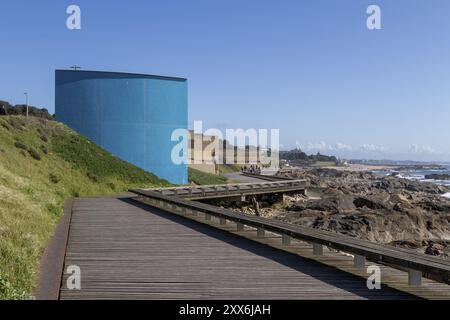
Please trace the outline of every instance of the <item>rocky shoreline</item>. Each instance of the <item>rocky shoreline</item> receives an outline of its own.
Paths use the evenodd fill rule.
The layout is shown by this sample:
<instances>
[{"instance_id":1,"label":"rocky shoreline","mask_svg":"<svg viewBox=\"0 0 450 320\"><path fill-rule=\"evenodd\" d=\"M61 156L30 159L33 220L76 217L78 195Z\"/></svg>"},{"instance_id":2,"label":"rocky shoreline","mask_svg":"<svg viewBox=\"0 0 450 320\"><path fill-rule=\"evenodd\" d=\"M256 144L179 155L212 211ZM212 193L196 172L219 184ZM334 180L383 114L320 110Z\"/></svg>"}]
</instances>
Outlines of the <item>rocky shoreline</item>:
<instances>
[{"instance_id":1,"label":"rocky shoreline","mask_svg":"<svg viewBox=\"0 0 450 320\"><path fill-rule=\"evenodd\" d=\"M431 174L429 175L425 175L424 179L437 180L450 180L450 175L448 174Z\"/></svg>"},{"instance_id":2,"label":"rocky shoreline","mask_svg":"<svg viewBox=\"0 0 450 320\"><path fill-rule=\"evenodd\" d=\"M305 179L309 193L307 197L299 195L285 196L283 201L271 203L266 201L260 201L260 216L276 219L286 222L335 232L357 238L368 240L373 242L413 249L431 255L449 258L450 254L450 199L441 196L450 191L448 187L425 182L414 181L391 176L380 175L368 172L358 172L343 171L323 169L298 169L282 175L289 178ZM245 206L236 209L251 214L255 214L252 205Z\"/></svg>"}]
</instances>

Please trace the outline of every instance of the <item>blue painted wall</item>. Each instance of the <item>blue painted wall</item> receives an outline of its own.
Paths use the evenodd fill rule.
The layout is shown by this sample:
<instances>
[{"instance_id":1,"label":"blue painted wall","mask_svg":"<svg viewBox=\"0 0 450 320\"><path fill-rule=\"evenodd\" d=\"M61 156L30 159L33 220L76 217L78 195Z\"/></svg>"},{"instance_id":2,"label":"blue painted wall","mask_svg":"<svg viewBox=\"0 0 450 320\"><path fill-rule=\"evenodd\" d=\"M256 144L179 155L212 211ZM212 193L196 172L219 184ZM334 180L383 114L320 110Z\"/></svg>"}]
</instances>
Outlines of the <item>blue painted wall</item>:
<instances>
[{"instance_id":1,"label":"blue painted wall","mask_svg":"<svg viewBox=\"0 0 450 320\"><path fill-rule=\"evenodd\" d=\"M171 152L176 143L171 141L172 131L179 128L187 129L188 110L187 103L187 79L133 74L86 71L77 71L57 70L55 76L56 87L55 94L55 100L56 118L120 158L173 183L185 185L188 181L187 165L174 165L171 160Z\"/></svg>"}]
</instances>

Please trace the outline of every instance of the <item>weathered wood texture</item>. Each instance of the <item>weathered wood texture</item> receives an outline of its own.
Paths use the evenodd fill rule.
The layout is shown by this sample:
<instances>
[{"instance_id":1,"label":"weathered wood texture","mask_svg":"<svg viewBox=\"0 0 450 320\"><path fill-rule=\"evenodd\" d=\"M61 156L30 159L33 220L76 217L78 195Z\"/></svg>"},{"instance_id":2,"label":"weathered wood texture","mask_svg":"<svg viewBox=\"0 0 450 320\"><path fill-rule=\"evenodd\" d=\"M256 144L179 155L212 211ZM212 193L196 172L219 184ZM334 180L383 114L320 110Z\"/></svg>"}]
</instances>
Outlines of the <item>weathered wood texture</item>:
<instances>
[{"instance_id":1,"label":"weathered wood texture","mask_svg":"<svg viewBox=\"0 0 450 320\"><path fill-rule=\"evenodd\" d=\"M172 187L166 188L146 189L140 191L146 191L159 193L166 196L174 196L181 198L192 200L200 200L235 197L270 194L291 193L295 192L304 194L306 192L304 180L290 180L288 181L274 181L268 182L264 181L256 183L226 184L224 185L208 185L185 187Z\"/></svg>"},{"instance_id":2,"label":"weathered wood texture","mask_svg":"<svg viewBox=\"0 0 450 320\"><path fill-rule=\"evenodd\" d=\"M286 177L273 176L267 175L258 174L246 173L242 173L243 176L255 178L268 181L281 181L294 180L294 179Z\"/></svg>"},{"instance_id":3,"label":"weathered wood texture","mask_svg":"<svg viewBox=\"0 0 450 320\"><path fill-rule=\"evenodd\" d=\"M33 294L36 300L59 300L59 295L63 271L66 248L68 241L68 237L71 219L73 199L69 199L65 202L64 209L64 214L56 228L55 233L45 251L41 260L38 285Z\"/></svg>"},{"instance_id":4,"label":"weathered wood texture","mask_svg":"<svg viewBox=\"0 0 450 320\"><path fill-rule=\"evenodd\" d=\"M63 278L60 299L66 299L402 299L415 297L385 286L380 290L368 291L364 279L300 256L269 247L233 234L153 208L139 204L127 198L75 199L73 206L72 218L65 262L65 271L68 266L75 265L81 268L81 290L68 290L66 286L67 274Z\"/></svg>"},{"instance_id":5,"label":"weathered wood texture","mask_svg":"<svg viewBox=\"0 0 450 320\"><path fill-rule=\"evenodd\" d=\"M140 199L148 199L157 203L161 202L173 206L206 213L219 218L224 219L273 232L286 235L301 240L327 246L337 250L366 257L368 260L393 266L404 269L411 269L421 271L424 276L448 284L450 283L450 262L440 258L422 254L405 249L382 245L350 237L327 231L300 226L260 217L246 215L227 209L176 197L166 196L156 192L148 190L133 190L133 192L141 196Z\"/></svg>"}]
</instances>

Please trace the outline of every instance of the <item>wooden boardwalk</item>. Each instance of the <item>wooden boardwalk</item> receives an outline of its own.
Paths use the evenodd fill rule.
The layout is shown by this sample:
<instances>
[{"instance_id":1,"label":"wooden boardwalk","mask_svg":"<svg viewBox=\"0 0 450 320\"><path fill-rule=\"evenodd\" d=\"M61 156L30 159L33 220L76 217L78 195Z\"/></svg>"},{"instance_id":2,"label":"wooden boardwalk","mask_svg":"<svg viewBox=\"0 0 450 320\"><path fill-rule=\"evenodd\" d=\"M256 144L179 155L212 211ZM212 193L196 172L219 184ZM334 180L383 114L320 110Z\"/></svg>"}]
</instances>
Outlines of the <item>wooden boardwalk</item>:
<instances>
[{"instance_id":1,"label":"wooden boardwalk","mask_svg":"<svg viewBox=\"0 0 450 320\"><path fill-rule=\"evenodd\" d=\"M84 198L74 200L67 246L64 270L73 265L81 268L81 290L70 290L66 288L67 275L63 276L60 292L60 299L410 299L415 297L385 286L380 290L368 290L364 279L300 256L279 250L154 208L139 204L128 198Z\"/></svg>"}]
</instances>

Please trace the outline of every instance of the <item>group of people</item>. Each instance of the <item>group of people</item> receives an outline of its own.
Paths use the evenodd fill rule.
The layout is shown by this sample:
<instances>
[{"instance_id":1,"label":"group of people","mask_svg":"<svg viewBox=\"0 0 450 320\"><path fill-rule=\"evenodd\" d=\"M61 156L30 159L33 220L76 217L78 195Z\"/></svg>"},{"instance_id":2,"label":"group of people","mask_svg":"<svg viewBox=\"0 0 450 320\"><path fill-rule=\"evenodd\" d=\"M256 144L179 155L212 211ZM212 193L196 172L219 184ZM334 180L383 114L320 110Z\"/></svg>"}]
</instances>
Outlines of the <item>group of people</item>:
<instances>
[{"instance_id":1,"label":"group of people","mask_svg":"<svg viewBox=\"0 0 450 320\"><path fill-rule=\"evenodd\" d=\"M250 165L250 167L245 166L241 167L241 172L243 173L260 174L261 174L261 167L256 165Z\"/></svg>"}]
</instances>

